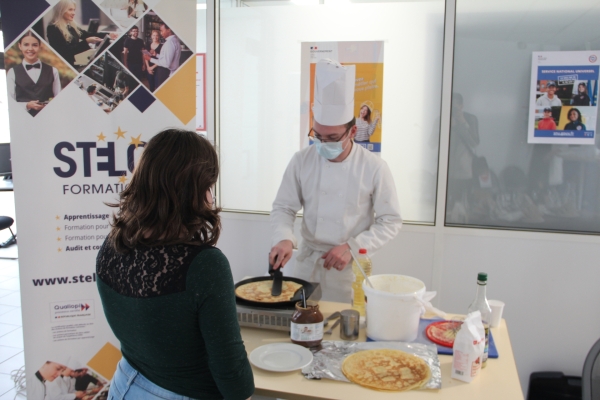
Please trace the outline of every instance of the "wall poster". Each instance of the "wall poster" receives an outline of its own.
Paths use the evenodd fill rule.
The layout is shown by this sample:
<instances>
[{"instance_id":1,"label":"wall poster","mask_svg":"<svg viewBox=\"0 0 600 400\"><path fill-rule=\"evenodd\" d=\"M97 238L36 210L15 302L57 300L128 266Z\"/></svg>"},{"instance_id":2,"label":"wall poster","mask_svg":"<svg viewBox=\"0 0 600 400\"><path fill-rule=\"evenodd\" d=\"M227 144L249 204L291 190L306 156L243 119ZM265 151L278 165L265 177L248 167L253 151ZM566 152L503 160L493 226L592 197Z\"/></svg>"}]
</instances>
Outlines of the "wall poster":
<instances>
[{"instance_id":1,"label":"wall poster","mask_svg":"<svg viewBox=\"0 0 600 400\"><path fill-rule=\"evenodd\" d=\"M307 136L312 126L312 107L314 92L315 66L320 59L329 58L343 64L356 65L355 106L355 116L358 129L355 142L380 156L382 141L382 110L383 88L383 41L350 41L348 42L303 42L301 49L301 103L300 146L303 148L313 143Z\"/></svg>"},{"instance_id":2,"label":"wall poster","mask_svg":"<svg viewBox=\"0 0 600 400\"><path fill-rule=\"evenodd\" d=\"M74 398L76 389L86 399L106 399L108 387L120 356L119 344L106 321L96 286L95 262L97 253L110 229L109 223L114 209L104 204L116 202L131 178L134 165L147 140L166 127L196 128L194 83L196 71L195 42L195 3L188 0L148 0L132 2L125 0L30 0L0 2L4 40L14 188L19 238L19 261L25 355L27 398L31 400L50 398ZM75 381L74 388L64 384L69 378Z\"/></svg>"},{"instance_id":3,"label":"wall poster","mask_svg":"<svg viewBox=\"0 0 600 400\"><path fill-rule=\"evenodd\" d=\"M586 144L591 145L595 144L597 116L598 82L600 63L600 51L586 51L560 52L533 52L532 61L528 132L528 143L565 144Z\"/></svg>"},{"instance_id":4,"label":"wall poster","mask_svg":"<svg viewBox=\"0 0 600 400\"><path fill-rule=\"evenodd\" d=\"M205 132L207 128L206 127L206 68L205 70L206 62L206 53L197 53L196 56L197 60L196 61L196 131L201 132Z\"/></svg>"}]
</instances>

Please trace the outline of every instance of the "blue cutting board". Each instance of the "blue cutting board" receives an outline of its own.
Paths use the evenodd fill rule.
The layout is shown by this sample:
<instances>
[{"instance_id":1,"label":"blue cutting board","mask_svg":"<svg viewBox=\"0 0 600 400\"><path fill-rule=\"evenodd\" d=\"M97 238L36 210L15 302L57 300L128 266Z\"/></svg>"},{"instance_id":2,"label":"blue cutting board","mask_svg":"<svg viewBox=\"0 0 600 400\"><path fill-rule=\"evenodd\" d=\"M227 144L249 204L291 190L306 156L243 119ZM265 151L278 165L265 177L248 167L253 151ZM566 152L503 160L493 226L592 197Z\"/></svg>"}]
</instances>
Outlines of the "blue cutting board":
<instances>
[{"instance_id":1,"label":"blue cutting board","mask_svg":"<svg viewBox=\"0 0 600 400\"><path fill-rule=\"evenodd\" d=\"M435 345L438 350L438 354L449 355L453 355L453 350L454 349L438 345L431 341L426 335L425 331L428 325L429 325L433 322L441 320L442 319L421 319L419 325L419 332L417 338L412 342L419 343L429 345ZM489 341L488 358L498 358L498 353L493 337L491 330L490 329L489 337ZM367 337L368 342L373 340Z\"/></svg>"}]
</instances>

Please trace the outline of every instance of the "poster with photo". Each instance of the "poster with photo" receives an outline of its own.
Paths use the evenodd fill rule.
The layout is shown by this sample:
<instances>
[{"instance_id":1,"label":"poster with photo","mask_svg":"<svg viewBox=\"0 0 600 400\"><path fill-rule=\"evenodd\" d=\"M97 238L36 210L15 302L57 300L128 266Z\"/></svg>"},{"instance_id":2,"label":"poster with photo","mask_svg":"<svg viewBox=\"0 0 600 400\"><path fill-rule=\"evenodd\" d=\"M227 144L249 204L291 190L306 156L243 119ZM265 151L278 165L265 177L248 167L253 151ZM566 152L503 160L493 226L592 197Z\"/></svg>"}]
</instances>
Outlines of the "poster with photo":
<instances>
[{"instance_id":1,"label":"poster with photo","mask_svg":"<svg viewBox=\"0 0 600 400\"><path fill-rule=\"evenodd\" d=\"M31 28L67 63L73 68L81 72L106 50L114 40L118 38L123 32L106 13L91 0L77 0L71 3L62 1L54 2L48 10Z\"/></svg>"},{"instance_id":2,"label":"poster with photo","mask_svg":"<svg viewBox=\"0 0 600 400\"><path fill-rule=\"evenodd\" d=\"M314 92L315 68L316 64L320 59L327 58L337 61L344 65L356 65L356 75L354 113L356 119L357 131L355 138L355 143L364 147L374 153L380 155L382 140L382 110L383 88L383 41L349 41L347 42L303 42L301 49L301 102L300 147L303 148L312 144L312 140L308 139L308 133L312 127L312 108Z\"/></svg>"},{"instance_id":3,"label":"poster with photo","mask_svg":"<svg viewBox=\"0 0 600 400\"><path fill-rule=\"evenodd\" d=\"M161 87L174 72L190 58L193 54L188 45L177 34L176 28L169 26L154 10L149 10L130 27L125 35L116 40L109 50L115 59L119 61L139 83L143 84L152 94Z\"/></svg>"},{"instance_id":4,"label":"poster with photo","mask_svg":"<svg viewBox=\"0 0 600 400\"><path fill-rule=\"evenodd\" d=\"M600 66L600 51L578 51L566 52L533 52L532 59L531 81L528 130L528 143L565 144L594 145L596 140L597 126L598 82Z\"/></svg>"},{"instance_id":5,"label":"poster with photo","mask_svg":"<svg viewBox=\"0 0 600 400\"><path fill-rule=\"evenodd\" d=\"M106 320L97 289L96 256L109 231L112 210L106 203L115 203L132 178L135 164L149 139L165 128L177 127L193 131L196 127L195 82L196 64L195 49L189 48L195 41L195 3L185 0L29 0L25 1L0 1L6 70L1 72L6 78L11 155L19 246L19 268L27 398L33 400L56 398L106 399L108 387L121 357L120 346ZM147 68L151 66L160 80L151 90ZM143 60L141 68L135 62Z\"/></svg>"}]
</instances>

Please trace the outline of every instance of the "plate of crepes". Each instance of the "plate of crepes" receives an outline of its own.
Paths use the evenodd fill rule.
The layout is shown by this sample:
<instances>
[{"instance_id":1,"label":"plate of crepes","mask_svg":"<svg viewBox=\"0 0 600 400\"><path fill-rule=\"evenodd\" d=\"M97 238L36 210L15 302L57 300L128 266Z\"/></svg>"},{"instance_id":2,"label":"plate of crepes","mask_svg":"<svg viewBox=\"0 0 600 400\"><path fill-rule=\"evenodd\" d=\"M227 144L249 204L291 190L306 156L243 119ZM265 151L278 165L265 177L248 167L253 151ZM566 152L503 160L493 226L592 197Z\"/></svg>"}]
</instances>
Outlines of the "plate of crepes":
<instances>
[{"instance_id":1,"label":"plate of crepes","mask_svg":"<svg viewBox=\"0 0 600 400\"><path fill-rule=\"evenodd\" d=\"M425 333L427 337L433 342L439 345L446 347L453 348L454 341L459 330L460 330L463 321L449 320L445 320L443 321L438 321L434 322L427 326Z\"/></svg>"},{"instance_id":2,"label":"plate of crepes","mask_svg":"<svg viewBox=\"0 0 600 400\"><path fill-rule=\"evenodd\" d=\"M329 379L357 384L369 389L387 392L397 392L415 389L441 389L441 370L436 346L431 344L396 342L358 342L336 341L322 341L321 349L313 354L313 360L311 364L301 370L306 379Z\"/></svg>"},{"instance_id":3,"label":"plate of crepes","mask_svg":"<svg viewBox=\"0 0 600 400\"><path fill-rule=\"evenodd\" d=\"M405 391L421 387L431 379L431 371L426 361L416 355L393 349L373 349L356 352L350 355L342 363L342 373L352 382L368 388L383 391Z\"/></svg>"}]
</instances>

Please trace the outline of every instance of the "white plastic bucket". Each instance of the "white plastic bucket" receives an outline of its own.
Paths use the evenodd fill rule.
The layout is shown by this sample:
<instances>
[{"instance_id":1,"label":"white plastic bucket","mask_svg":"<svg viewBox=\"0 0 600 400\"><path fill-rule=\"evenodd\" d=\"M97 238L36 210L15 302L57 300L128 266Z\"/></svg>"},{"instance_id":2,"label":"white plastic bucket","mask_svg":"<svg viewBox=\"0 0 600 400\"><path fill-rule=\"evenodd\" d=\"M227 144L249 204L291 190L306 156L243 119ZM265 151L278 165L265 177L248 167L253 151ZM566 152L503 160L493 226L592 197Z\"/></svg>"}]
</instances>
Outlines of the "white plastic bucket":
<instances>
[{"instance_id":1,"label":"white plastic bucket","mask_svg":"<svg viewBox=\"0 0 600 400\"><path fill-rule=\"evenodd\" d=\"M423 312L423 305L415 299L415 295L420 298L425 292L425 284L421 281L410 276L388 274L390 275L374 275L369 278L373 286L373 289L364 281L363 287L367 301L366 305L367 325L367 335L370 339L378 341L400 341L409 342L417 338L420 317Z\"/></svg>"}]
</instances>

